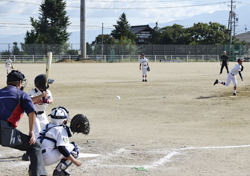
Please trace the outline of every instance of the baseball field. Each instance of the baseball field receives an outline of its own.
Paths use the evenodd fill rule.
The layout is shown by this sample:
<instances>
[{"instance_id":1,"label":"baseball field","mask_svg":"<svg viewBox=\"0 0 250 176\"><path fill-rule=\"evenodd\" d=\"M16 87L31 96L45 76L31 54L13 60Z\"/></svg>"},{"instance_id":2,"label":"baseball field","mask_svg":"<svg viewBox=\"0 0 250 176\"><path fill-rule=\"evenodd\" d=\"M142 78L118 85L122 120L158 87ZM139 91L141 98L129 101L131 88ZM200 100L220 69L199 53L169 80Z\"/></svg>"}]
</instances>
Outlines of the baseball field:
<instances>
[{"instance_id":1,"label":"baseball field","mask_svg":"<svg viewBox=\"0 0 250 176\"><path fill-rule=\"evenodd\" d=\"M63 106L68 109L71 117L80 113L86 115L90 121L90 134L86 136L79 134L74 134L69 141L75 141L80 147L82 165L78 167L71 165L68 170L74 176L132 176L137 175L168 176L245 176L250 175L250 161L249 157L250 149L249 99L250 95L250 62L243 63L245 69L242 73L244 80L242 82L237 74L238 85L237 90L237 97L233 96L233 82L227 87L219 84L213 85L216 78L226 82L227 75L225 68L223 74L219 75L220 66L219 62L178 63L155 63L149 62L151 70L148 74L148 82L141 82L141 72L139 68L139 63L52 63L50 77L56 81L50 87L55 102L47 107L46 113L49 114L53 107ZM21 176L28 175L28 168L29 162L20 160L24 152L0 146L0 176ZM27 92L34 87L34 78L39 74L45 73L45 63L35 64L17 64L13 63L14 67L24 73L29 82L24 91ZM19 124L18 129L27 134L28 130L28 117L24 115ZM0 70L0 88L4 87L6 83L6 71L4 64ZM45 168L51 176L56 164ZM229 70L237 63L230 62ZM120 100L116 100L116 96L121 96Z\"/></svg>"}]
</instances>

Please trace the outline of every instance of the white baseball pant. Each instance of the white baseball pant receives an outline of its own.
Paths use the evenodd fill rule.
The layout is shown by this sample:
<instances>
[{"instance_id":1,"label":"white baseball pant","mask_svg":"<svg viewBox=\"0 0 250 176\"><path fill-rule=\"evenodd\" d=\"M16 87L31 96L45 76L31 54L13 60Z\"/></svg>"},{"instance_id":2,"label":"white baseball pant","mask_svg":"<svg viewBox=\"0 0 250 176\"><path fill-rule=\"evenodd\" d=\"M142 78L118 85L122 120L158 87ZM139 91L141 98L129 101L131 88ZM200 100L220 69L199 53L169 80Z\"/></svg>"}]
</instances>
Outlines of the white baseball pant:
<instances>
[{"instance_id":1,"label":"white baseball pant","mask_svg":"<svg viewBox=\"0 0 250 176\"><path fill-rule=\"evenodd\" d=\"M142 67L142 75L147 75L147 67Z\"/></svg>"},{"instance_id":2,"label":"white baseball pant","mask_svg":"<svg viewBox=\"0 0 250 176\"><path fill-rule=\"evenodd\" d=\"M37 114L35 121L34 130L35 138L37 139L39 136L39 134L41 130L45 125L49 123L46 115L46 112L42 113L44 114Z\"/></svg>"},{"instance_id":3,"label":"white baseball pant","mask_svg":"<svg viewBox=\"0 0 250 176\"><path fill-rule=\"evenodd\" d=\"M226 80L225 86L228 86L230 83L232 79L234 86L238 85L237 84L237 81L236 76L230 73L229 73L227 77L227 82Z\"/></svg>"},{"instance_id":4,"label":"white baseball pant","mask_svg":"<svg viewBox=\"0 0 250 176\"><path fill-rule=\"evenodd\" d=\"M63 158L65 158L59 151L58 149L54 149L50 150L51 149L46 149L46 152L42 154L44 162L44 165L47 166L54 164L58 162ZM75 146L72 144L68 144L70 145L65 146L66 148L69 152L70 153L74 150Z\"/></svg>"}]
</instances>

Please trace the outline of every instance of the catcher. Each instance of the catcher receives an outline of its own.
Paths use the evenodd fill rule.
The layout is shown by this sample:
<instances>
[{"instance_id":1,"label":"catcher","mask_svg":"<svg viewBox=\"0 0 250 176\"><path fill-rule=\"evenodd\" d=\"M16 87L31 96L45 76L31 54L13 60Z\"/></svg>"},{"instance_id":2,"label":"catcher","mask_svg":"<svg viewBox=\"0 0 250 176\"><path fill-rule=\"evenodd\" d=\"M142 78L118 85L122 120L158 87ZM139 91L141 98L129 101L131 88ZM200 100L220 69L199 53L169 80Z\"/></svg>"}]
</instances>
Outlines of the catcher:
<instances>
[{"instance_id":1,"label":"catcher","mask_svg":"<svg viewBox=\"0 0 250 176\"><path fill-rule=\"evenodd\" d=\"M82 133L87 135L89 132L89 122L86 116L79 114L73 117L69 128L66 124L69 118L69 111L65 108L60 106L56 108L53 108L50 115L51 118L51 122L44 126L40 133L40 134L37 140L41 143L42 147L42 154L45 166L51 165L56 163L60 161L53 172L53 176L68 176L71 174L65 170L73 163L77 166L81 166L81 161L77 160L79 153L78 146L73 142L69 143L69 139L72 135L71 130L73 132Z\"/></svg>"}]
</instances>

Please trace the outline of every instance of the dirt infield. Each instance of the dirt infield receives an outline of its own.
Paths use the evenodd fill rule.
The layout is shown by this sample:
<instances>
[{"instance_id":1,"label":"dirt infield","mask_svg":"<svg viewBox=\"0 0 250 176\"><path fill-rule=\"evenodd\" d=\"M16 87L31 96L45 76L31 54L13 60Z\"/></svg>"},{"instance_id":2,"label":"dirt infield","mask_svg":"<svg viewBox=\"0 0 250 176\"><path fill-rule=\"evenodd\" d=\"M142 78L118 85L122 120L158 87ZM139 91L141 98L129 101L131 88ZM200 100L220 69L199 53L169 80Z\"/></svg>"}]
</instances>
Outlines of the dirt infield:
<instances>
[{"instance_id":1,"label":"dirt infield","mask_svg":"<svg viewBox=\"0 0 250 176\"><path fill-rule=\"evenodd\" d=\"M48 115L53 107L64 106L69 110L71 117L79 113L85 114L89 118L91 125L90 134L87 136L76 134L70 139L80 145L80 153L101 154L97 157L81 157L82 167L71 166L69 170L73 176L80 175L95 176L126 175L178 176L182 175L189 176L203 175L201 176L245 176L250 174L250 162L249 158L250 148L249 107L250 87L250 63L243 63L244 67L243 75L244 81L237 75L238 86L237 91L237 97L233 97L233 82L227 87L220 85L213 85L216 78L226 81L226 70L219 76L220 63L208 63L149 63L151 70L148 75L148 83L141 82L141 74L138 63L53 63L50 77L56 80L50 87L55 102L46 109ZM0 176L27 175L28 162L21 161L22 151L0 147ZM14 64L14 67L22 71L30 82L24 91L28 92L34 86L33 80L37 74L45 73L45 64ZM22 131L28 133L27 115L25 115L20 122L18 128ZM0 71L0 87L4 87L6 82L6 72L3 66ZM50 176L56 165L45 167ZM231 62L228 68L232 69L235 64ZM116 100L116 96L121 96L120 100Z\"/></svg>"}]
</instances>

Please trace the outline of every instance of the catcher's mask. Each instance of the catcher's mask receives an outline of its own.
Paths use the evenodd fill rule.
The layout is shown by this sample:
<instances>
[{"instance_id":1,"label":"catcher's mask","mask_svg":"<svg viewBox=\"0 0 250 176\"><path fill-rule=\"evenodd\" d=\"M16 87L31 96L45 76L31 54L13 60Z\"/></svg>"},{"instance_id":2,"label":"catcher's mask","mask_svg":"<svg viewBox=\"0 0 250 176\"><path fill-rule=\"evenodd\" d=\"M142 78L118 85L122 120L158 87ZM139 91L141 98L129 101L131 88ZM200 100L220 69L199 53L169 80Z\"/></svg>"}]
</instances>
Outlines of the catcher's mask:
<instances>
[{"instance_id":1,"label":"catcher's mask","mask_svg":"<svg viewBox=\"0 0 250 176\"><path fill-rule=\"evenodd\" d=\"M67 121L69 118L69 111L65 108L60 106L56 108L54 108L52 109L51 114L47 115L51 117L51 123L57 125L62 125L65 120Z\"/></svg>"},{"instance_id":2,"label":"catcher's mask","mask_svg":"<svg viewBox=\"0 0 250 176\"><path fill-rule=\"evenodd\" d=\"M26 80L24 74L23 75L20 71L16 70L12 70L7 76L7 85L8 83L8 82L12 82L17 81L17 82L21 81L22 85L21 90L23 90L26 86L28 82L27 78Z\"/></svg>"},{"instance_id":3,"label":"catcher's mask","mask_svg":"<svg viewBox=\"0 0 250 176\"><path fill-rule=\"evenodd\" d=\"M39 88L37 89L42 89L46 90L46 89L50 87L48 86L46 86L46 75L45 74L41 74L37 76L36 77L34 80L35 87Z\"/></svg>"}]
</instances>

